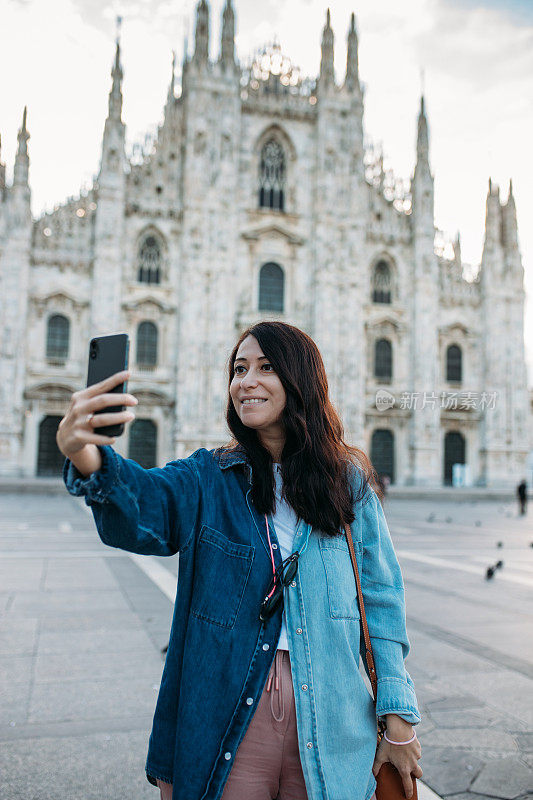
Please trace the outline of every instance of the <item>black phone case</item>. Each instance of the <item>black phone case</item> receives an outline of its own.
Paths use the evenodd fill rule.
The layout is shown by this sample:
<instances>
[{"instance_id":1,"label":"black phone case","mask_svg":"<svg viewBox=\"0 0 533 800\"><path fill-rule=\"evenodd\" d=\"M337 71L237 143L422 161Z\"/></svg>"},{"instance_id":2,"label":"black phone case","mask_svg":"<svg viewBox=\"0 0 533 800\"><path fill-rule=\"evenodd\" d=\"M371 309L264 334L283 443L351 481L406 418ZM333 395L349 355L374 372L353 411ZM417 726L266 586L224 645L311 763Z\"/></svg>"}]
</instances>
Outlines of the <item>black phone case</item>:
<instances>
[{"instance_id":1,"label":"black phone case","mask_svg":"<svg viewBox=\"0 0 533 800\"><path fill-rule=\"evenodd\" d=\"M128 369L129 339L128 334L115 334L106 336L96 337L91 340L89 347L89 353L87 387L99 382L118 372ZM122 435L124 428L124 423L95 428L95 433L113 437ZM115 413L125 410L125 405L102 408L94 413ZM127 381L109 390L110 393L122 394L127 391Z\"/></svg>"}]
</instances>

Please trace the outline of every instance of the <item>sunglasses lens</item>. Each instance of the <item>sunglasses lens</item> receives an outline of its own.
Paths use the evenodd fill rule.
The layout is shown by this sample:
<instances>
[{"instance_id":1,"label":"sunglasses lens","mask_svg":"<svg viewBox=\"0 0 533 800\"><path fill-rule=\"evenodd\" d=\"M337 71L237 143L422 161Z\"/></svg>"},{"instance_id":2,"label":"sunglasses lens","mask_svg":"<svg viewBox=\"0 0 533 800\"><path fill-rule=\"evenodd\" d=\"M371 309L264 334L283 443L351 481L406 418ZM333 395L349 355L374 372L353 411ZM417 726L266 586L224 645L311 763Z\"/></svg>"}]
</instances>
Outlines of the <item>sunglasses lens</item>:
<instances>
[{"instance_id":1,"label":"sunglasses lens","mask_svg":"<svg viewBox=\"0 0 533 800\"><path fill-rule=\"evenodd\" d=\"M287 583L291 582L294 578L297 572L298 566L298 561L294 559L289 565L285 574L285 582Z\"/></svg>"},{"instance_id":2,"label":"sunglasses lens","mask_svg":"<svg viewBox=\"0 0 533 800\"><path fill-rule=\"evenodd\" d=\"M271 617L280 604L283 598L283 594L278 587L274 593L269 599L264 601L261 608L260 620L265 621Z\"/></svg>"}]
</instances>

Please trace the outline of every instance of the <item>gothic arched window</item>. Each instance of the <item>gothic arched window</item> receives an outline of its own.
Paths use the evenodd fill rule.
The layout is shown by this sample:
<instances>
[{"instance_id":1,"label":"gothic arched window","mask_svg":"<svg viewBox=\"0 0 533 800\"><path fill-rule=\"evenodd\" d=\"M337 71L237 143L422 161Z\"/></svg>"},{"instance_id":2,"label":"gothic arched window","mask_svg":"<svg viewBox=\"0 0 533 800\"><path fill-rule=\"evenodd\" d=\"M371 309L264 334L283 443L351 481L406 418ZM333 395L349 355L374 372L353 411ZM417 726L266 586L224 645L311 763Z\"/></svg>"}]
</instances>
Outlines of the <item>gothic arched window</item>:
<instances>
[{"instance_id":1,"label":"gothic arched window","mask_svg":"<svg viewBox=\"0 0 533 800\"><path fill-rule=\"evenodd\" d=\"M156 326L153 322L147 321L143 321L138 325L137 332L137 347L136 360L138 365L147 366L156 366L157 362L158 331Z\"/></svg>"},{"instance_id":2,"label":"gothic arched window","mask_svg":"<svg viewBox=\"0 0 533 800\"><path fill-rule=\"evenodd\" d=\"M261 151L260 164L259 187L259 206L283 211L284 207L286 176L285 154L283 148L278 141L274 139L270 139L264 145Z\"/></svg>"},{"instance_id":3,"label":"gothic arched window","mask_svg":"<svg viewBox=\"0 0 533 800\"><path fill-rule=\"evenodd\" d=\"M374 360L374 377L382 379L392 379L392 345L389 339L378 339L375 343Z\"/></svg>"},{"instance_id":4,"label":"gothic arched window","mask_svg":"<svg viewBox=\"0 0 533 800\"><path fill-rule=\"evenodd\" d=\"M284 274L282 268L276 263L270 262L262 265L259 276L259 301L258 306L259 310L274 311L284 311Z\"/></svg>"},{"instance_id":5,"label":"gothic arched window","mask_svg":"<svg viewBox=\"0 0 533 800\"><path fill-rule=\"evenodd\" d=\"M447 381L460 382L462 381L462 352L460 347L456 345L451 345L447 347L446 356L446 377Z\"/></svg>"},{"instance_id":6,"label":"gothic arched window","mask_svg":"<svg viewBox=\"0 0 533 800\"><path fill-rule=\"evenodd\" d=\"M372 301L375 303L391 303L391 270L389 265L386 261L380 260L374 268L372 279Z\"/></svg>"},{"instance_id":7,"label":"gothic arched window","mask_svg":"<svg viewBox=\"0 0 533 800\"><path fill-rule=\"evenodd\" d=\"M138 281L150 284L159 284L161 280L161 249L158 241L154 235L147 235L140 244L138 255Z\"/></svg>"},{"instance_id":8,"label":"gothic arched window","mask_svg":"<svg viewBox=\"0 0 533 800\"><path fill-rule=\"evenodd\" d=\"M46 353L46 357L63 361L68 359L70 331L70 321L63 315L57 314L52 316L48 319L47 326Z\"/></svg>"}]
</instances>

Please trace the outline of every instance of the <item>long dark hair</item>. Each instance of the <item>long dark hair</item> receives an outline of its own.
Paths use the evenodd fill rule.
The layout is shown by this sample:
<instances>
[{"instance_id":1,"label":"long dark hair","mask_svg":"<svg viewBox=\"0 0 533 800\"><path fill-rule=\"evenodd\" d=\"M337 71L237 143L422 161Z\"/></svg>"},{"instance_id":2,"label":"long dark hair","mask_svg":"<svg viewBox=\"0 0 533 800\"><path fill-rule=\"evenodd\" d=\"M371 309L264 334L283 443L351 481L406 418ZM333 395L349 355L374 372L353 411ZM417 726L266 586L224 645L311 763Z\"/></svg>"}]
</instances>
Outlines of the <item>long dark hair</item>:
<instances>
[{"instance_id":1,"label":"long dark hair","mask_svg":"<svg viewBox=\"0 0 533 800\"><path fill-rule=\"evenodd\" d=\"M286 392L286 404L281 416L286 438L281 457L281 471L283 482L283 495L299 517L332 538L343 533L343 520L350 524L355 518L353 505L362 500L371 485L381 499L382 491L377 482L377 475L363 450L345 443L343 425L328 395L328 382L322 358L317 346L310 336L295 326L279 321L262 321L247 328L240 336L228 360L228 397L226 420L233 437L223 450L244 449L252 464L252 499L259 514L273 513L275 500L272 455L261 443L256 430L244 425L236 412L229 390L234 374L234 363L240 343L249 335L254 336L279 378ZM354 497L349 474L354 469L360 474L360 485Z\"/></svg>"}]
</instances>

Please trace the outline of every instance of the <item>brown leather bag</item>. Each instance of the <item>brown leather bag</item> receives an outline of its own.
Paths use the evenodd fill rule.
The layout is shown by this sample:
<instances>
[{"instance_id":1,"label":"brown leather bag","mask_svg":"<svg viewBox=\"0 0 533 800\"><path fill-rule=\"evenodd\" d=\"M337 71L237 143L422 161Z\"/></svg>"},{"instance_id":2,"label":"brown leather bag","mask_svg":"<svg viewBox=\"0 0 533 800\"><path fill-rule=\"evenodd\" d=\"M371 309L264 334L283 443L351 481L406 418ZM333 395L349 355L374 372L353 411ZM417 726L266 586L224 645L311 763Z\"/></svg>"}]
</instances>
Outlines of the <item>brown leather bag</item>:
<instances>
[{"instance_id":1,"label":"brown leather bag","mask_svg":"<svg viewBox=\"0 0 533 800\"><path fill-rule=\"evenodd\" d=\"M349 525L344 523L345 532L356 583L360 613L365 643L365 657L373 692L374 705L376 705L377 695L377 677L374 663L373 654L367 623L361 586L351 531ZM402 778L396 767L390 762L383 763L377 776L376 796L377 800L405 800ZM377 723L377 746L379 746L386 726L380 719ZM413 793L410 800L418 800L417 785L417 779L411 774L413 782Z\"/></svg>"}]
</instances>

